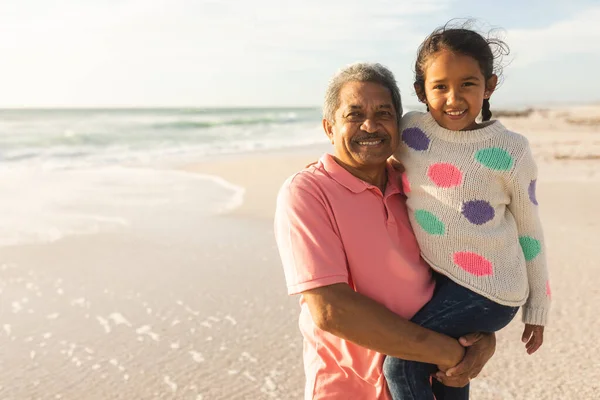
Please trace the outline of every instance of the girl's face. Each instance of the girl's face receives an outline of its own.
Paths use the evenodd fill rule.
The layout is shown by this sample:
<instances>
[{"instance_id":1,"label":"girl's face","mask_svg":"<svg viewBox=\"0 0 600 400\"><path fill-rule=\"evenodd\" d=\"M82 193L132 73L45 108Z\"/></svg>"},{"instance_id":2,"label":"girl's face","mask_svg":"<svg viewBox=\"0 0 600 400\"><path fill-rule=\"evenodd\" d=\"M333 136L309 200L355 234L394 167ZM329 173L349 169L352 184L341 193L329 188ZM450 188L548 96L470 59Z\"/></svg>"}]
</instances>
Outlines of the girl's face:
<instances>
[{"instance_id":1,"label":"girl's face","mask_svg":"<svg viewBox=\"0 0 600 400\"><path fill-rule=\"evenodd\" d=\"M424 69L425 74L424 93L415 84L415 88L420 98L425 100L434 119L444 128L455 131L477 129L476 119L482 108L483 100L490 97L495 88L497 81L497 76L493 75L486 81L477 60L469 56L451 52L446 50L442 50L431 56Z\"/></svg>"}]
</instances>

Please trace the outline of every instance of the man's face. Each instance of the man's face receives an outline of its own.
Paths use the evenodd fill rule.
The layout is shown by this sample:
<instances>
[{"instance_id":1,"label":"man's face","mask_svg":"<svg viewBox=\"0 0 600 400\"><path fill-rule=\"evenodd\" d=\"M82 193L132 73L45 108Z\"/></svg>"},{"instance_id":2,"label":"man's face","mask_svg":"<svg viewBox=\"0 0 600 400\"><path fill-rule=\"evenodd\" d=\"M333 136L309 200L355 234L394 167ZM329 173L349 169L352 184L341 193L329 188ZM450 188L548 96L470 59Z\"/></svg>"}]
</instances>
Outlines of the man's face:
<instances>
[{"instance_id":1,"label":"man's face","mask_svg":"<svg viewBox=\"0 0 600 400\"><path fill-rule=\"evenodd\" d=\"M323 119L323 126L334 147L334 154L339 161L352 168L361 169L383 165L396 149L398 145L398 119L390 91L385 87L377 83L369 82L347 82L340 91L340 104L335 114L335 120L333 124Z\"/></svg>"}]
</instances>

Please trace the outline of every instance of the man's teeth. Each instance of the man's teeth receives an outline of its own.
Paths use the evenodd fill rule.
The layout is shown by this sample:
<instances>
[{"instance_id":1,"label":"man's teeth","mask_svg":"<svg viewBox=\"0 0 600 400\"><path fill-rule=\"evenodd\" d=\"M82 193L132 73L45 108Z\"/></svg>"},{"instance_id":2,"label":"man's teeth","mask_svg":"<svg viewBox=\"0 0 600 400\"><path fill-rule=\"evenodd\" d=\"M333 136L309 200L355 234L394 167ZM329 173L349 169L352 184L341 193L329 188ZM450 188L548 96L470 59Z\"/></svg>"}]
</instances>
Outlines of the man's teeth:
<instances>
[{"instance_id":1,"label":"man's teeth","mask_svg":"<svg viewBox=\"0 0 600 400\"><path fill-rule=\"evenodd\" d=\"M463 114L466 110L461 110L463 111L451 111L445 112L448 114L454 116L458 116Z\"/></svg>"},{"instance_id":2,"label":"man's teeth","mask_svg":"<svg viewBox=\"0 0 600 400\"><path fill-rule=\"evenodd\" d=\"M383 141L380 139L373 141L360 141L358 142L360 145L364 145L367 146L380 144Z\"/></svg>"}]
</instances>

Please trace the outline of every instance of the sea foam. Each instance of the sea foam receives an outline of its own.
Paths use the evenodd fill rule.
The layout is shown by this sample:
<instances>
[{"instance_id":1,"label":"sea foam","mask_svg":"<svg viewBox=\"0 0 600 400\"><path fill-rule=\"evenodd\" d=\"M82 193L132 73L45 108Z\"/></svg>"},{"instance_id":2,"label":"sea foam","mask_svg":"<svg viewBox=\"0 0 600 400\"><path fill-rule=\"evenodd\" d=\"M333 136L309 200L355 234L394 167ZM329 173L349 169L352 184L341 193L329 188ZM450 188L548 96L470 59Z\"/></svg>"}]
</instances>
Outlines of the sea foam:
<instances>
[{"instance_id":1,"label":"sea foam","mask_svg":"<svg viewBox=\"0 0 600 400\"><path fill-rule=\"evenodd\" d=\"M174 224L178 218L199 221L204 217L229 211L243 203L244 189L215 176L197 174L176 170L141 168L129 168L116 166L73 170L45 170L34 168L0 169L0 179L2 191L0 198L0 247L30 243L52 242L69 235L91 234L151 225L154 219L161 222L164 228L172 218Z\"/></svg>"}]
</instances>

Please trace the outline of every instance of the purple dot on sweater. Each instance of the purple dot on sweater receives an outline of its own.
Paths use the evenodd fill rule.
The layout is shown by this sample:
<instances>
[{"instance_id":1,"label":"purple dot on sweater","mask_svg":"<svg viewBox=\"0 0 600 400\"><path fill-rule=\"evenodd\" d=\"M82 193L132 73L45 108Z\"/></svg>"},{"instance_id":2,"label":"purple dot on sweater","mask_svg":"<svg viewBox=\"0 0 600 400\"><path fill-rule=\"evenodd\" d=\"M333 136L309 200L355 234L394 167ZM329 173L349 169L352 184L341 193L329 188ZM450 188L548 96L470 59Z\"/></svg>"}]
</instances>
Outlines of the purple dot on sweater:
<instances>
[{"instance_id":1,"label":"purple dot on sweater","mask_svg":"<svg viewBox=\"0 0 600 400\"><path fill-rule=\"evenodd\" d=\"M429 146L430 141L426 134L420 129L415 127L405 129L402 131L402 140L412 149L420 151L427 150Z\"/></svg>"},{"instance_id":2,"label":"purple dot on sweater","mask_svg":"<svg viewBox=\"0 0 600 400\"><path fill-rule=\"evenodd\" d=\"M493 219L495 214L494 208L487 201L481 200L474 200L463 203L462 212L465 217L472 223L476 225L481 225Z\"/></svg>"},{"instance_id":3,"label":"purple dot on sweater","mask_svg":"<svg viewBox=\"0 0 600 400\"><path fill-rule=\"evenodd\" d=\"M536 181L535 179L530 182L530 184L528 190L529 197L532 203L536 205L538 205L537 199L536 196Z\"/></svg>"}]
</instances>

